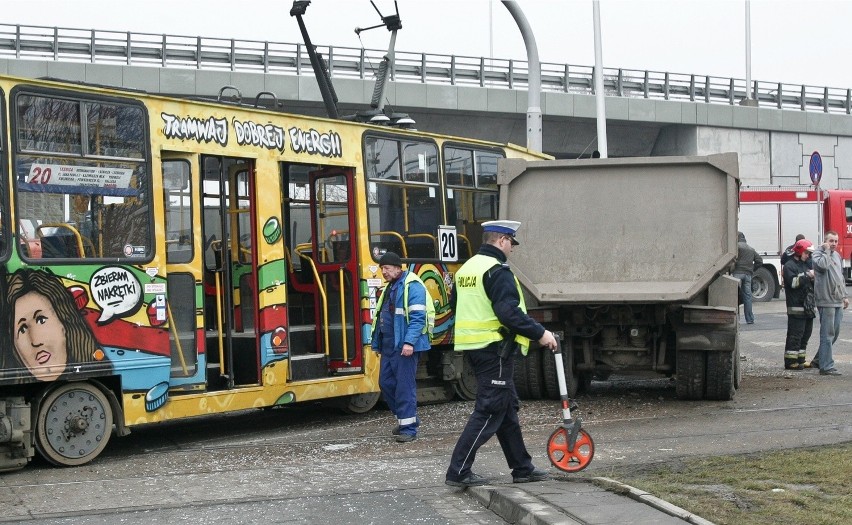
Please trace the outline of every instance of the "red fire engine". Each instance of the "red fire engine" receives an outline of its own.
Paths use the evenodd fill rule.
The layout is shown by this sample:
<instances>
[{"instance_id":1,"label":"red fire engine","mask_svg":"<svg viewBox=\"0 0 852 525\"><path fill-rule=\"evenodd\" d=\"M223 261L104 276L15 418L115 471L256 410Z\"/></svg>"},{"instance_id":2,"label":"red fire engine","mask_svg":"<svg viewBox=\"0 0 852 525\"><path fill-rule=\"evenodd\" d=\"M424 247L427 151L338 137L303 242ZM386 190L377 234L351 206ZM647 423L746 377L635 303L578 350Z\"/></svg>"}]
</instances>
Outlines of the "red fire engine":
<instances>
[{"instance_id":1,"label":"red fire engine","mask_svg":"<svg viewBox=\"0 0 852 525\"><path fill-rule=\"evenodd\" d=\"M742 186L740 193L739 231L743 232L747 241L763 257L763 267L756 270L753 280L753 296L755 301L767 301L778 296L782 287L780 257L786 247L792 245L797 234L801 233L816 244L822 243L824 232L832 230L839 234L838 250L843 258L846 278L850 281L850 258L852 254L852 190L818 190L809 186Z\"/></svg>"}]
</instances>

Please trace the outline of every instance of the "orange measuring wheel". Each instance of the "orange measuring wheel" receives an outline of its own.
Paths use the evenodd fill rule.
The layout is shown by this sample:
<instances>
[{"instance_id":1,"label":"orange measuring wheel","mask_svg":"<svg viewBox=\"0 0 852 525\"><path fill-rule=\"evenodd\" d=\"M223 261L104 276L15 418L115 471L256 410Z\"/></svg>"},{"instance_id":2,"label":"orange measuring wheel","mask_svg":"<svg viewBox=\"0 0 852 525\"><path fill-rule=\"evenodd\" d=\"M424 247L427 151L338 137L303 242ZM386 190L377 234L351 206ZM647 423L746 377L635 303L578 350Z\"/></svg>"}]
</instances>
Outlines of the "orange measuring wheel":
<instances>
[{"instance_id":1,"label":"orange measuring wheel","mask_svg":"<svg viewBox=\"0 0 852 525\"><path fill-rule=\"evenodd\" d=\"M556 348L554 352L554 356L562 408L563 424L552 433L548 441L547 448L548 457L553 465L560 470L571 473L580 471L587 467L594 457L594 443L589 433L582 429L582 420L578 417L572 417L571 410L578 408L568 396L562 354L562 344L560 336L556 335ZM569 352L568 359L573 359L573 352ZM570 339L568 343L570 348Z\"/></svg>"},{"instance_id":2,"label":"orange measuring wheel","mask_svg":"<svg viewBox=\"0 0 852 525\"><path fill-rule=\"evenodd\" d=\"M569 431L562 427L560 427L553 432L548 441L547 449L548 457L553 465L560 470L571 473L580 471L587 467L592 460L594 455L594 442L588 432L582 429L579 430L573 448L569 452Z\"/></svg>"}]
</instances>

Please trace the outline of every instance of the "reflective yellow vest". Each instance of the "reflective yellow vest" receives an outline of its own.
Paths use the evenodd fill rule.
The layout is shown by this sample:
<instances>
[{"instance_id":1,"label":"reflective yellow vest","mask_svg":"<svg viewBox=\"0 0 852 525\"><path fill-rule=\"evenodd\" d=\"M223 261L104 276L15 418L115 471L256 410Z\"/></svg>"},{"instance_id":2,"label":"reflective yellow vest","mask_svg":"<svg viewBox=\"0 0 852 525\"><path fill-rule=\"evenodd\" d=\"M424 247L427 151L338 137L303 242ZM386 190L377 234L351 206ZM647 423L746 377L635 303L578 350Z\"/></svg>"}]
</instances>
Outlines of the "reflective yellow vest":
<instances>
[{"instance_id":1,"label":"reflective yellow vest","mask_svg":"<svg viewBox=\"0 0 852 525\"><path fill-rule=\"evenodd\" d=\"M502 325L494 312L491 302L487 296L483 283L483 276L488 270L502 263L497 259L488 255L477 254L466 262L455 275L455 282L457 303L455 317L454 351L481 349L492 343L504 339L499 331ZM527 355L530 339L517 334L514 339L520 346L523 355ZM515 276L515 281L520 299L519 307L525 313L527 311L521 286Z\"/></svg>"},{"instance_id":2,"label":"reflective yellow vest","mask_svg":"<svg viewBox=\"0 0 852 525\"><path fill-rule=\"evenodd\" d=\"M426 322L422 331L423 334L428 334L430 341L433 335L436 315L436 311L434 303L428 290L422 280L413 271L408 271L403 286L403 307L406 323L409 324L408 287L413 282L418 282L424 287L425 293ZM376 310L371 328L374 335L381 309L385 300L390 287L390 283L384 287L377 303Z\"/></svg>"}]
</instances>

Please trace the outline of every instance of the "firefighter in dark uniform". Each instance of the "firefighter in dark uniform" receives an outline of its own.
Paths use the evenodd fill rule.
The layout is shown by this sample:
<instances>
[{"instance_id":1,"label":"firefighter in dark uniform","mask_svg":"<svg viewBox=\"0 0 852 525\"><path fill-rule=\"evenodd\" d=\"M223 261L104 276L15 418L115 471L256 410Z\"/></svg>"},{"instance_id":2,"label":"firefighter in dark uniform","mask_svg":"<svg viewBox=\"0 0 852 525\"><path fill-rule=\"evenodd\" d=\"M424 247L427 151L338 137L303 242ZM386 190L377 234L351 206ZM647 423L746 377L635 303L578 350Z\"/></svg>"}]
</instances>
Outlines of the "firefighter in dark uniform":
<instances>
[{"instance_id":1,"label":"firefighter in dark uniform","mask_svg":"<svg viewBox=\"0 0 852 525\"><path fill-rule=\"evenodd\" d=\"M526 356L530 340L536 340L543 346L555 351L557 344L553 334L527 315L520 285L507 263L507 256L519 242L514 238L520 222L501 220L483 223L483 244L477 254L465 263L456 274L453 295L455 306L455 351L464 351L477 377L477 396L474 409L454 449L446 477L446 484L461 487L483 485L490 480L471 471L477 450L496 433L515 483L542 481L549 478L547 471L536 469L524 444L517 413L519 405L513 381L514 354L519 349Z\"/></svg>"}]
</instances>

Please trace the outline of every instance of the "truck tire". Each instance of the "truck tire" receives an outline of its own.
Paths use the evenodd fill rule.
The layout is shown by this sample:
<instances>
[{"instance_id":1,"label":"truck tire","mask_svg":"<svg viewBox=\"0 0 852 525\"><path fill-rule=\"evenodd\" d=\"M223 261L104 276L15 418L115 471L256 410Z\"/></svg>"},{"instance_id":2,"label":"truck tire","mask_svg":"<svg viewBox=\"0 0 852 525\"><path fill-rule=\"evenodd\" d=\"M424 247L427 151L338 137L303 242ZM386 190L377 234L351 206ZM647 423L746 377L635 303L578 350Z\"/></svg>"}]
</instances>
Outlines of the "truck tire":
<instances>
[{"instance_id":1,"label":"truck tire","mask_svg":"<svg viewBox=\"0 0 852 525\"><path fill-rule=\"evenodd\" d=\"M554 400L559 400L561 396L559 389L555 355L551 352L542 349L542 367L544 379L544 390L547 397ZM576 371L574 360L573 350L571 346L563 341L561 343L563 368L566 385L566 391L569 398L574 398L577 394L579 382L579 375Z\"/></svg>"},{"instance_id":2,"label":"truck tire","mask_svg":"<svg viewBox=\"0 0 852 525\"><path fill-rule=\"evenodd\" d=\"M546 397L553 400L559 400L560 396L556 366L556 361L554 355L550 351L544 352L543 350L542 367L544 389ZM563 362L566 357L563 352ZM567 378L566 376L566 381L571 381ZM564 366L567 370L567 365Z\"/></svg>"},{"instance_id":3,"label":"truck tire","mask_svg":"<svg viewBox=\"0 0 852 525\"><path fill-rule=\"evenodd\" d=\"M724 351L717 352L706 352L706 399L727 401L732 400L736 392L736 363L739 357L734 355L734 352Z\"/></svg>"},{"instance_id":4,"label":"truck tire","mask_svg":"<svg viewBox=\"0 0 852 525\"><path fill-rule=\"evenodd\" d=\"M525 366L526 358L519 353L518 352L515 356L513 375L514 384L519 398L526 399L530 399L530 391Z\"/></svg>"},{"instance_id":5,"label":"truck tire","mask_svg":"<svg viewBox=\"0 0 852 525\"><path fill-rule=\"evenodd\" d=\"M776 282L774 277L770 271L764 267L756 269L752 278L752 298L754 302L768 302L776 296Z\"/></svg>"},{"instance_id":6,"label":"truck tire","mask_svg":"<svg viewBox=\"0 0 852 525\"><path fill-rule=\"evenodd\" d=\"M678 398L693 400L699 400L704 398L705 384L706 364L705 351L683 350L677 352L676 359L676 393Z\"/></svg>"},{"instance_id":7,"label":"truck tire","mask_svg":"<svg viewBox=\"0 0 852 525\"><path fill-rule=\"evenodd\" d=\"M544 382L542 362L542 357L545 349L541 348L534 348L529 350L528 354L524 360L524 367L527 378L528 394L528 399L542 399L544 396Z\"/></svg>"}]
</instances>

